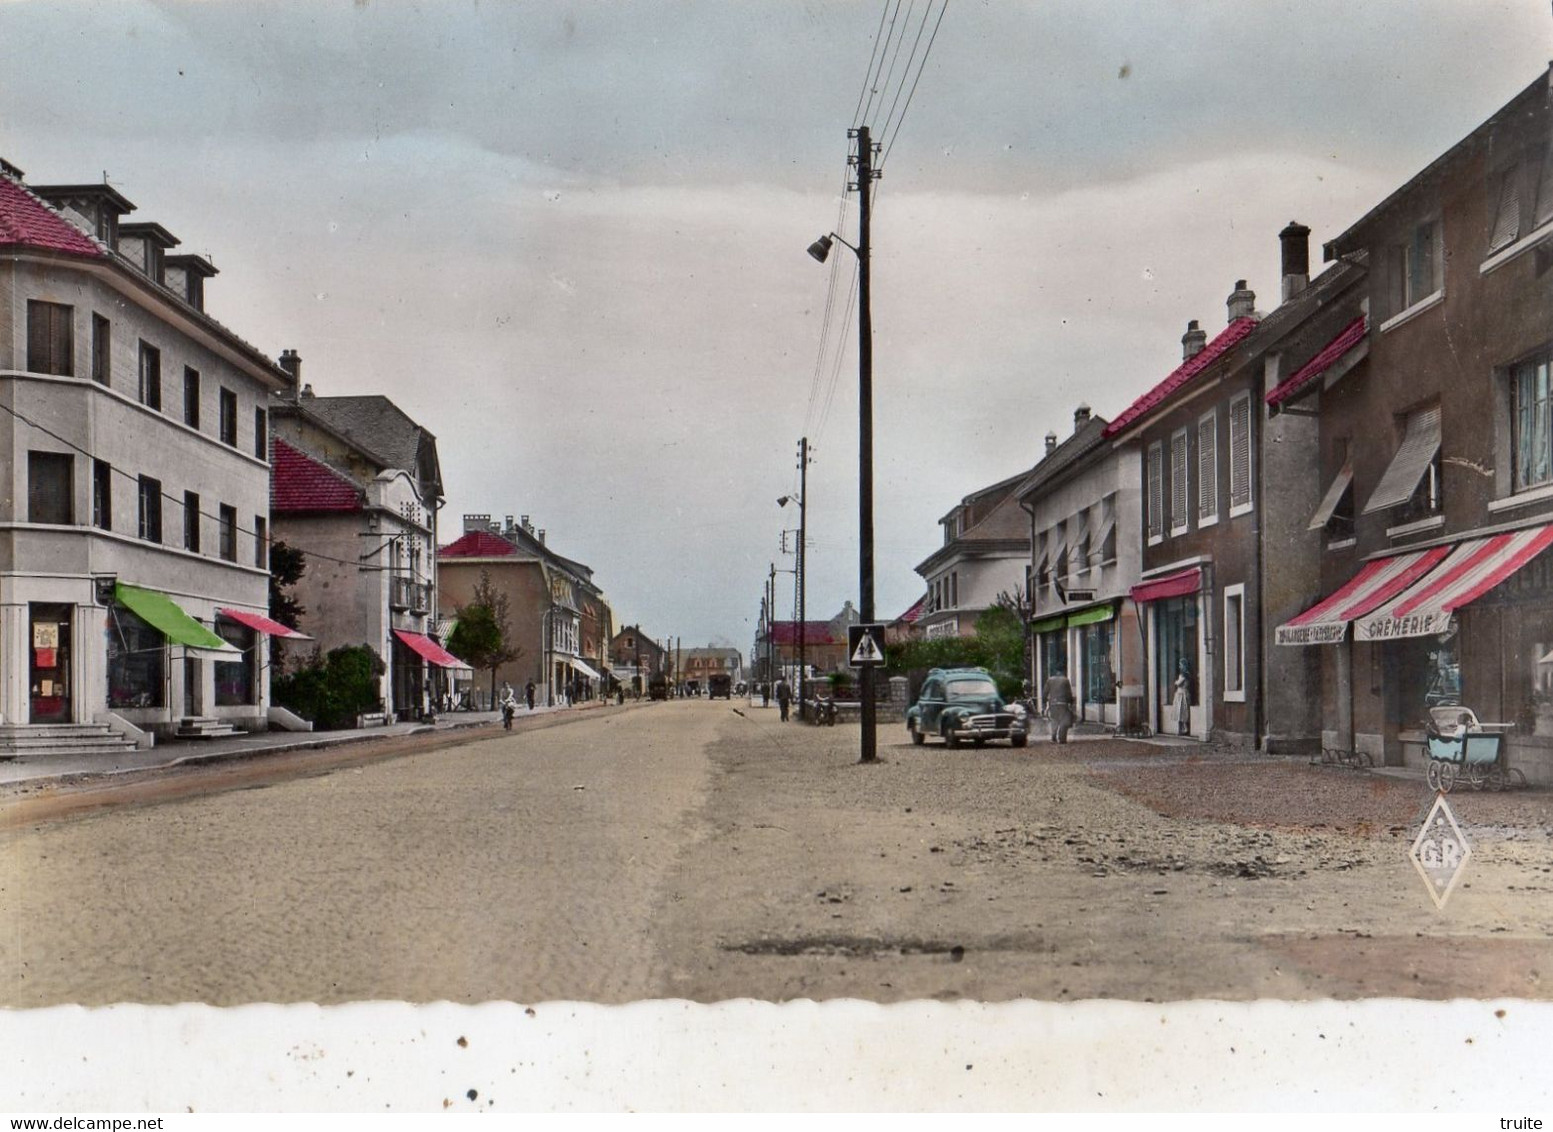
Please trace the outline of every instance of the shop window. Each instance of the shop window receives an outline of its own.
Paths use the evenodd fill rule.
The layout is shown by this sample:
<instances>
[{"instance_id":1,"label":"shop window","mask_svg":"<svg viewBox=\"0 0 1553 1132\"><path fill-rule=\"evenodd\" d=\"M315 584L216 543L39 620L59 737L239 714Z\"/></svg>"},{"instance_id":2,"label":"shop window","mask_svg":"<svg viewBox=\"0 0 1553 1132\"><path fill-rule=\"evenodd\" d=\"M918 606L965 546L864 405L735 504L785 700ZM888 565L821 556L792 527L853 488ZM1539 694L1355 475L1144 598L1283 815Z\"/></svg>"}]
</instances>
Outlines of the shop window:
<instances>
[{"instance_id":1,"label":"shop window","mask_svg":"<svg viewBox=\"0 0 1553 1132\"><path fill-rule=\"evenodd\" d=\"M255 662L257 653L255 631L245 626L218 618L215 629L222 639L242 651L241 658L217 661L214 665L215 702L218 707L256 704L256 681L254 677Z\"/></svg>"},{"instance_id":2,"label":"shop window","mask_svg":"<svg viewBox=\"0 0 1553 1132\"><path fill-rule=\"evenodd\" d=\"M1165 599L1155 602L1156 633L1158 645L1156 656L1156 683L1161 708L1169 706L1174 698L1178 679L1184 678L1188 703L1197 703L1196 668L1199 645L1199 627L1196 595Z\"/></svg>"},{"instance_id":3,"label":"shop window","mask_svg":"<svg viewBox=\"0 0 1553 1132\"><path fill-rule=\"evenodd\" d=\"M28 522L61 525L73 525L73 458L70 454L32 451L28 455Z\"/></svg>"},{"instance_id":4,"label":"shop window","mask_svg":"<svg viewBox=\"0 0 1553 1132\"><path fill-rule=\"evenodd\" d=\"M1084 698L1087 702L1100 704L1112 702L1115 698L1115 680L1112 658L1114 639L1114 623L1104 622L1087 626L1083 628L1084 684Z\"/></svg>"},{"instance_id":5,"label":"shop window","mask_svg":"<svg viewBox=\"0 0 1553 1132\"><path fill-rule=\"evenodd\" d=\"M108 701L109 708L157 708L165 706L166 649L163 635L125 606L114 603L108 609L107 655Z\"/></svg>"},{"instance_id":6,"label":"shop window","mask_svg":"<svg viewBox=\"0 0 1553 1132\"><path fill-rule=\"evenodd\" d=\"M159 411L161 407L161 355L159 350L142 340L139 345L138 397L142 404Z\"/></svg>"},{"instance_id":7,"label":"shop window","mask_svg":"<svg viewBox=\"0 0 1553 1132\"><path fill-rule=\"evenodd\" d=\"M28 321L28 370L35 373L73 376L73 307L61 304L31 300L27 303Z\"/></svg>"},{"instance_id":8,"label":"shop window","mask_svg":"<svg viewBox=\"0 0 1553 1132\"><path fill-rule=\"evenodd\" d=\"M96 528L107 531L112 529L112 468L106 461L93 460L93 524Z\"/></svg>"},{"instance_id":9,"label":"shop window","mask_svg":"<svg viewBox=\"0 0 1553 1132\"><path fill-rule=\"evenodd\" d=\"M1546 353L1512 367L1510 375L1510 390L1512 402L1512 441L1515 476L1514 487L1517 491L1553 483L1553 392L1550 371L1553 366L1553 353Z\"/></svg>"},{"instance_id":10,"label":"shop window","mask_svg":"<svg viewBox=\"0 0 1553 1132\"><path fill-rule=\"evenodd\" d=\"M108 319L94 312L92 316L92 379L103 386L111 385L111 326Z\"/></svg>"}]
</instances>

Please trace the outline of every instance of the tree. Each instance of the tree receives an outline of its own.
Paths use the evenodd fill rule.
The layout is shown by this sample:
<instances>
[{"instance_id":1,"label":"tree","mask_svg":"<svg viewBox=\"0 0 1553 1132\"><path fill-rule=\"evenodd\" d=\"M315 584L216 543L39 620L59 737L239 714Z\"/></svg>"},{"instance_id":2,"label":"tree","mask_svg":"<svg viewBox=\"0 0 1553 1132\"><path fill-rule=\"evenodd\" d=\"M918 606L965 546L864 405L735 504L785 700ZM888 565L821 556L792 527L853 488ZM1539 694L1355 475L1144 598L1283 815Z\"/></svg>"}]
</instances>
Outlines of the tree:
<instances>
[{"instance_id":1,"label":"tree","mask_svg":"<svg viewBox=\"0 0 1553 1132\"><path fill-rule=\"evenodd\" d=\"M270 547L269 613L271 618L292 629L300 629L300 618L307 611L296 599L292 591L306 571L306 557L303 551L277 540ZM271 637L270 642L270 657L272 665L276 663L283 646L282 640Z\"/></svg>"},{"instance_id":2,"label":"tree","mask_svg":"<svg viewBox=\"0 0 1553 1132\"><path fill-rule=\"evenodd\" d=\"M477 670L490 670L491 703L495 704L495 683L497 670L500 666L520 659L526 652L512 641L509 623L510 604L507 593L496 590L487 570L482 570L470 603L456 610L457 623L448 641L448 650Z\"/></svg>"}]
</instances>

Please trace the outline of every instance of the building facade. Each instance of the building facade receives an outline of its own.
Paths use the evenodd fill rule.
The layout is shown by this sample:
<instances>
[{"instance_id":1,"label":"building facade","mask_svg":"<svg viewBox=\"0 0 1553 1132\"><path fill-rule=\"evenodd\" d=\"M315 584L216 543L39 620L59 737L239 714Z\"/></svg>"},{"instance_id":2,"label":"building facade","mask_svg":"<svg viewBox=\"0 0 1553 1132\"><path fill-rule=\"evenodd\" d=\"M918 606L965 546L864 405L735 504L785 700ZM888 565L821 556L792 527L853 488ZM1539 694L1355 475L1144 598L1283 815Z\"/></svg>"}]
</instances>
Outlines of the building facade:
<instances>
[{"instance_id":1,"label":"building facade","mask_svg":"<svg viewBox=\"0 0 1553 1132\"><path fill-rule=\"evenodd\" d=\"M205 282L216 270L201 257L166 254L179 241L159 225L121 222L135 206L108 185L27 186L19 169L0 161L0 460L8 478L0 500L0 716L13 728L97 725L137 737L268 727L267 634L287 632L267 619L269 529L268 401L288 381L284 370L205 313Z\"/></svg>"},{"instance_id":2,"label":"building facade","mask_svg":"<svg viewBox=\"0 0 1553 1132\"><path fill-rule=\"evenodd\" d=\"M974 636L977 617L997 604L1000 595L1012 593L1024 583L1029 553L1029 529L1016 500L1016 490L1028 473L1021 473L969 495L939 520L943 545L914 568L926 585L927 599L915 624L924 639Z\"/></svg>"}]
</instances>

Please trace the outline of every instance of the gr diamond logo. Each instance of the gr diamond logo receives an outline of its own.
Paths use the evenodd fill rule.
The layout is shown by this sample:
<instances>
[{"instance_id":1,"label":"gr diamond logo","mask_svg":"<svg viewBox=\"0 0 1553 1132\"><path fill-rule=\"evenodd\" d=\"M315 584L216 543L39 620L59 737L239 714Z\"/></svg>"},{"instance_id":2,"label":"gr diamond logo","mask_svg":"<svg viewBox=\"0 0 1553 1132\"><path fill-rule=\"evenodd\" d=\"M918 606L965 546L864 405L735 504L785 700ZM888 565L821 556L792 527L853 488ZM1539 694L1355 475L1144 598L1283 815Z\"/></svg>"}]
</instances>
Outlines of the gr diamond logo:
<instances>
[{"instance_id":1,"label":"gr diamond logo","mask_svg":"<svg viewBox=\"0 0 1553 1132\"><path fill-rule=\"evenodd\" d=\"M1424 879L1437 909L1442 909L1461 876L1471 855L1471 850L1448 805L1445 794L1436 795L1436 800L1411 848L1409 855L1415 867Z\"/></svg>"}]
</instances>

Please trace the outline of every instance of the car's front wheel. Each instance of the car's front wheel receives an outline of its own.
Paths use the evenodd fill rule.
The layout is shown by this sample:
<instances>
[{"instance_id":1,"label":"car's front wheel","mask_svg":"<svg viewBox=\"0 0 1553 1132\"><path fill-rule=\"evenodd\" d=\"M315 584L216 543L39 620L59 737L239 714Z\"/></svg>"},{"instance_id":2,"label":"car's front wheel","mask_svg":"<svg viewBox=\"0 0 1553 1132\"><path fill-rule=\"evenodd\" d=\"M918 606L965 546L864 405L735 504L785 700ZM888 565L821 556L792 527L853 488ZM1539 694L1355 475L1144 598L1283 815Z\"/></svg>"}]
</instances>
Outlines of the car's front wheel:
<instances>
[{"instance_id":1,"label":"car's front wheel","mask_svg":"<svg viewBox=\"0 0 1553 1132\"><path fill-rule=\"evenodd\" d=\"M1019 748L1027 747L1028 735L1012 735L1010 741L1012 747Z\"/></svg>"},{"instance_id":2,"label":"car's front wheel","mask_svg":"<svg viewBox=\"0 0 1553 1132\"><path fill-rule=\"evenodd\" d=\"M907 726L913 745L923 745L925 741L925 736L919 729L915 720L908 720Z\"/></svg>"}]
</instances>

